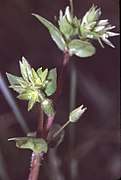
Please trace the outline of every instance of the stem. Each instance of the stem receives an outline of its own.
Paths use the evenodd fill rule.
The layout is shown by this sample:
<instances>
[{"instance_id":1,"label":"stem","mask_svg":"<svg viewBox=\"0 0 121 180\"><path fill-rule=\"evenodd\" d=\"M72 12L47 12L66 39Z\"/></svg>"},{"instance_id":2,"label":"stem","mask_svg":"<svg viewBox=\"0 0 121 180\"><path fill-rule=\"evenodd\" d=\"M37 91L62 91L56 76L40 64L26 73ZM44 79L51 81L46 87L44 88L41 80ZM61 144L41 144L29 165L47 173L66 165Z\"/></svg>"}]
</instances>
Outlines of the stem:
<instances>
[{"instance_id":1,"label":"stem","mask_svg":"<svg viewBox=\"0 0 121 180\"><path fill-rule=\"evenodd\" d=\"M51 128L55 115L55 112L52 116L48 116L45 123L45 124L43 129L43 111L40 107L40 112L38 120L37 129L37 137L40 137L46 140L50 127ZM67 68L67 64L68 64L70 56L68 51L67 51L65 52L64 53L64 57L62 66L60 74L58 80L57 89L53 98L53 102L55 106L62 92L63 83ZM43 156L43 154L37 153L32 153L31 163L31 167L29 176L29 180L37 180L39 175L40 166L41 164L41 160ZM64 127L70 123L68 121L55 135L57 136Z\"/></svg>"},{"instance_id":2,"label":"stem","mask_svg":"<svg viewBox=\"0 0 121 180\"><path fill-rule=\"evenodd\" d=\"M48 116L46 120L45 124L42 135L42 138L46 139L50 128L51 128L55 115L55 114L52 116Z\"/></svg>"},{"instance_id":3,"label":"stem","mask_svg":"<svg viewBox=\"0 0 121 180\"><path fill-rule=\"evenodd\" d=\"M40 105L39 115L37 127L37 137L41 137L42 132L43 128L43 122L44 124L43 119L43 111Z\"/></svg>"},{"instance_id":4,"label":"stem","mask_svg":"<svg viewBox=\"0 0 121 180\"><path fill-rule=\"evenodd\" d=\"M58 99L59 101L60 96L62 92L63 85L65 77L66 71L67 71L67 67L69 60L70 56L68 51L65 51L64 53L64 57L63 62L59 76L58 80L57 89L54 95L53 100L53 102L56 106Z\"/></svg>"},{"instance_id":5,"label":"stem","mask_svg":"<svg viewBox=\"0 0 121 180\"><path fill-rule=\"evenodd\" d=\"M73 0L68 0L70 1L71 13L73 17L73 10L74 12L73 7Z\"/></svg>"},{"instance_id":6,"label":"stem","mask_svg":"<svg viewBox=\"0 0 121 180\"><path fill-rule=\"evenodd\" d=\"M33 151L31 161L31 167L29 176L28 180L37 180L39 175L40 165L41 165L41 161L43 154L41 153L42 154L38 153L34 153Z\"/></svg>"},{"instance_id":7,"label":"stem","mask_svg":"<svg viewBox=\"0 0 121 180\"><path fill-rule=\"evenodd\" d=\"M42 156L43 158L43 153L34 153L33 151L31 159L31 167L29 176L28 180L37 180L39 175L40 168L41 162ZM42 132L43 128L43 111L40 105L39 117L38 120L37 129L37 133L36 137L41 137Z\"/></svg>"}]
</instances>

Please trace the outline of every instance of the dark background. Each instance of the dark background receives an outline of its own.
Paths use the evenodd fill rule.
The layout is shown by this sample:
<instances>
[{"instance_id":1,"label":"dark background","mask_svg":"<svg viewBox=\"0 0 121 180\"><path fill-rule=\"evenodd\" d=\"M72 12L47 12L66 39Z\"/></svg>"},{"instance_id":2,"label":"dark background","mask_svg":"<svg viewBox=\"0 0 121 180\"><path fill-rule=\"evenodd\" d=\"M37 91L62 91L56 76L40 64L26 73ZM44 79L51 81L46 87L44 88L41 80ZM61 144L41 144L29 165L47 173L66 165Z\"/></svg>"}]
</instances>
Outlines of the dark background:
<instances>
[{"instance_id":1,"label":"dark background","mask_svg":"<svg viewBox=\"0 0 121 180\"><path fill-rule=\"evenodd\" d=\"M64 141L60 145L56 151L51 149L44 158L41 169L40 179L47 180L64 180L68 179L73 180L112 180L119 179L120 173L119 132L119 66L119 37L115 37L110 39L116 48L114 49L106 45L103 50L98 43L96 43L97 51L95 55L89 58L81 59L75 56L71 58L65 82L63 93L59 103L55 122L60 122L61 125L67 120L70 109L70 80L72 64L75 68L77 73L76 76L77 81L76 92L76 107L82 104L88 107L88 110L78 123L73 126L66 129ZM35 70L40 67L52 69L51 68L57 67L59 72L63 57L63 53L59 50L51 39L47 29L34 18L30 13L36 13L41 15L54 23L54 15L58 16L60 8L64 10L69 3L68 0L54 0L50 1L40 0L0 0L0 71L8 87L9 86L5 73L8 72L16 75L20 75L19 66L18 62L24 55ZM29 167L31 152L27 150L16 149L14 142L6 142L9 137L25 136L25 133L23 129L17 121L15 115L7 101L7 96L0 90L0 180L26 180L29 173ZM74 10L76 15L81 18L90 7L95 4L102 9L101 19L108 19L111 24L116 26L115 32L119 32L119 0L74 0ZM16 93L11 90L9 90L27 124L30 132L36 130L36 122L38 115L38 108L37 104L28 114L27 109L27 103L16 99Z\"/></svg>"}]
</instances>

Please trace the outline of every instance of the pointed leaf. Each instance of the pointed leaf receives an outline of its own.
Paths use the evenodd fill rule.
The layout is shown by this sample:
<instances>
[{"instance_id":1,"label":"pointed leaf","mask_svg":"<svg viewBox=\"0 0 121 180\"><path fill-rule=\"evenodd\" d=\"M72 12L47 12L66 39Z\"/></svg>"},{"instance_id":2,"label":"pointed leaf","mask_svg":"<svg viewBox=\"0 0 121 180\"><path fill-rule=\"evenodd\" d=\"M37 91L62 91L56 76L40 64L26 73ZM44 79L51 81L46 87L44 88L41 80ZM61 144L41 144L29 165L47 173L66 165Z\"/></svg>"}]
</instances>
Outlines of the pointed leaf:
<instances>
[{"instance_id":1,"label":"pointed leaf","mask_svg":"<svg viewBox=\"0 0 121 180\"><path fill-rule=\"evenodd\" d=\"M17 76L11 75L13 74L6 73L8 80L12 87L13 86L21 84L19 82L19 80L23 80L23 78Z\"/></svg>"},{"instance_id":2,"label":"pointed leaf","mask_svg":"<svg viewBox=\"0 0 121 180\"><path fill-rule=\"evenodd\" d=\"M26 90L21 86L17 85L19 86L15 85L17 86L8 86L11 88L15 91L21 94L22 93Z\"/></svg>"},{"instance_id":3,"label":"pointed leaf","mask_svg":"<svg viewBox=\"0 0 121 180\"><path fill-rule=\"evenodd\" d=\"M9 141L13 140L16 141L16 145L18 148L27 149L31 149L33 152L38 153L42 152L46 153L48 148L47 144L45 140L41 138L37 138L31 137L33 138L29 137L17 137L8 139Z\"/></svg>"},{"instance_id":4,"label":"pointed leaf","mask_svg":"<svg viewBox=\"0 0 121 180\"><path fill-rule=\"evenodd\" d=\"M84 41L76 39L74 40L72 40L69 44L69 49L71 53L77 55L75 56L84 57L89 57L95 54L96 50L95 48L91 43Z\"/></svg>"},{"instance_id":5,"label":"pointed leaf","mask_svg":"<svg viewBox=\"0 0 121 180\"><path fill-rule=\"evenodd\" d=\"M56 44L60 50L64 51L67 47L64 39L62 35L58 29L59 28L57 28L50 22L46 19L36 14L31 14L33 15L43 24L44 24L47 29L48 29L53 40Z\"/></svg>"},{"instance_id":6,"label":"pointed leaf","mask_svg":"<svg viewBox=\"0 0 121 180\"><path fill-rule=\"evenodd\" d=\"M28 105L28 111L30 111L36 102L36 97L34 97L30 99Z\"/></svg>"},{"instance_id":7,"label":"pointed leaf","mask_svg":"<svg viewBox=\"0 0 121 180\"><path fill-rule=\"evenodd\" d=\"M56 90L57 86L57 75L56 68L55 68L51 70L50 70L48 74L47 80L49 81L45 89L45 94L46 92L47 96L51 96Z\"/></svg>"},{"instance_id":8,"label":"pointed leaf","mask_svg":"<svg viewBox=\"0 0 121 180\"><path fill-rule=\"evenodd\" d=\"M43 83L46 79L48 73L48 69L45 69L42 73L41 80L42 78L42 81Z\"/></svg>"},{"instance_id":9,"label":"pointed leaf","mask_svg":"<svg viewBox=\"0 0 121 180\"><path fill-rule=\"evenodd\" d=\"M31 67L27 60L23 57L22 56L22 61L23 62L19 61L20 65L20 68L22 76L24 79L24 80L28 81L29 79L30 74L31 76Z\"/></svg>"}]
</instances>

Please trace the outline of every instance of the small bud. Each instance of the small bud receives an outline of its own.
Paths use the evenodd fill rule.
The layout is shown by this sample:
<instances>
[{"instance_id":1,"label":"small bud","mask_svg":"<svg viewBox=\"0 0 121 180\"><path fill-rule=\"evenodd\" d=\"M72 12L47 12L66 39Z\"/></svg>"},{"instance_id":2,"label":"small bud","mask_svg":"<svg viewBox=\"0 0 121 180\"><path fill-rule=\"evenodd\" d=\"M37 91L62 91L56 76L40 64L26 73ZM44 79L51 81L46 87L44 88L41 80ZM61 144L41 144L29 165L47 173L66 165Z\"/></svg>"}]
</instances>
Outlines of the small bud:
<instances>
[{"instance_id":1,"label":"small bud","mask_svg":"<svg viewBox=\"0 0 121 180\"><path fill-rule=\"evenodd\" d=\"M84 109L82 104L81 106L77 108L71 112L69 117L69 121L74 123L75 122L81 117L87 108L85 107Z\"/></svg>"}]
</instances>

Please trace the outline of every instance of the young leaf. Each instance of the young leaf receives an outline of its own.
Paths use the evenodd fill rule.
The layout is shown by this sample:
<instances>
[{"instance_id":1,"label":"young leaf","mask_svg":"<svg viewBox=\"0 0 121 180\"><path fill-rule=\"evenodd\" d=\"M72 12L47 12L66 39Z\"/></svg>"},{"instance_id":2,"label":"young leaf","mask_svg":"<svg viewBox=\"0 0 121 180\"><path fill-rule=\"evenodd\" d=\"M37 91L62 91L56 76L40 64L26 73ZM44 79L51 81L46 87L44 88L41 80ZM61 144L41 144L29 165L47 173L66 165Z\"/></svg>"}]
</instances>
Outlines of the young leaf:
<instances>
[{"instance_id":1,"label":"young leaf","mask_svg":"<svg viewBox=\"0 0 121 180\"><path fill-rule=\"evenodd\" d=\"M11 84L12 87L18 85L20 85L19 80L23 80L23 78L17 76L11 75L13 74L6 73L8 79L10 84Z\"/></svg>"},{"instance_id":2,"label":"young leaf","mask_svg":"<svg viewBox=\"0 0 121 180\"><path fill-rule=\"evenodd\" d=\"M31 67L28 62L24 57L22 57L22 61L23 62L19 61L20 65L21 74L25 81L28 81L29 79L30 74L31 76Z\"/></svg>"},{"instance_id":3,"label":"young leaf","mask_svg":"<svg viewBox=\"0 0 121 180\"><path fill-rule=\"evenodd\" d=\"M56 68L55 68L51 70L50 70L48 74L47 79L49 81L45 89L45 94L46 92L47 96L51 96L56 90L57 86L57 75Z\"/></svg>"},{"instance_id":4,"label":"young leaf","mask_svg":"<svg viewBox=\"0 0 121 180\"><path fill-rule=\"evenodd\" d=\"M82 104L81 106L77 108L71 112L69 117L69 121L73 123L77 121L78 119L79 121L79 119L83 114L87 108L85 107L84 109Z\"/></svg>"},{"instance_id":5,"label":"young leaf","mask_svg":"<svg viewBox=\"0 0 121 180\"><path fill-rule=\"evenodd\" d=\"M31 14L34 16L43 24L44 24L44 26L48 29L53 40L56 44L60 50L64 51L67 47L64 39L61 33L58 29L59 28L57 28L50 22L46 19L36 14Z\"/></svg>"},{"instance_id":6,"label":"young leaf","mask_svg":"<svg viewBox=\"0 0 121 180\"><path fill-rule=\"evenodd\" d=\"M73 40L69 43L68 47L69 45L69 49L72 55L75 54L76 56L83 57L89 57L95 54L96 50L95 48L91 43L84 41L76 39L74 40Z\"/></svg>"},{"instance_id":7,"label":"young leaf","mask_svg":"<svg viewBox=\"0 0 121 180\"><path fill-rule=\"evenodd\" d=\"M48 148L47 144L45 140L41 138L37 138L31 137L33 138L29 137L17 137L8 139L9 141L13 140L16 141L16 146L19 148L26 149L30 149L34 152L36 153L40 153L42 152L46 153Z\"/></svg>"}]
</instances>

